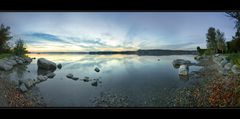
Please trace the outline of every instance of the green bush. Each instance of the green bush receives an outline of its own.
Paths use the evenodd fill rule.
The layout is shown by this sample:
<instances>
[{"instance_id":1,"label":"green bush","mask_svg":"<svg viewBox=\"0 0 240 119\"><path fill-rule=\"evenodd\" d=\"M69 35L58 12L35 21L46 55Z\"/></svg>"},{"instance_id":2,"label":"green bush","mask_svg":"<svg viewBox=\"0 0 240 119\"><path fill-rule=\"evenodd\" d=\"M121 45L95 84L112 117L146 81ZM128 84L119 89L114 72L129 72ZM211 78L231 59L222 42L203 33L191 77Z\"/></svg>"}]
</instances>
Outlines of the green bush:
<instances>
[{"instance_id":1,"label":"green bush","mask_svg":"<svg viewBox=\"0 0 240 119\"><path fill-rule=\"evenodd\" d=\"M27 50L25 44L23 40L20 39L16 41L15 46L13 49L13 53L16 55L21 56L25 55L28 51Z\"/></svg>"},{"instance_id":2,"label":"green bush","mask_svg":"<svg viewBox=\"0 0 240 119\"><path fill-rule=\"evenodd\" d=\"M234 64L236 64L239 68L240 66L240 54L238 53L232 53L234 54L230 54L227 56L227 60L228 60Z\"/></svg>"},{"instance_id":3,"label":"green bush","mask_svg":"<svg viewBox=\"0 0 240 119\"><path fill-rule=\"evenodd\" d=\"M197 51L200 56L204 54L204 52L208 49L201 49L198 45L197 50Z\"/></svg>"},{"instance_id":4,"label":"green bush","mask_svg":"<svg viewBox=\"0 0 240 119\"><path fill-rule=\"evenodd\" d=\"M210 49L206 49L204 52L204 55L213 55L214 53L214 51Z\"/></svg>"},{"instance_id":5,"label":"green bush","mask_svg":"<svg viewBox=\"0 0 240 119\"><path fill-rule=\"evenodd\" d=\"M3 58L11 56L11 54L5 53L1 54L0 55L0 59Z\"/></svg>"}]
</instances>

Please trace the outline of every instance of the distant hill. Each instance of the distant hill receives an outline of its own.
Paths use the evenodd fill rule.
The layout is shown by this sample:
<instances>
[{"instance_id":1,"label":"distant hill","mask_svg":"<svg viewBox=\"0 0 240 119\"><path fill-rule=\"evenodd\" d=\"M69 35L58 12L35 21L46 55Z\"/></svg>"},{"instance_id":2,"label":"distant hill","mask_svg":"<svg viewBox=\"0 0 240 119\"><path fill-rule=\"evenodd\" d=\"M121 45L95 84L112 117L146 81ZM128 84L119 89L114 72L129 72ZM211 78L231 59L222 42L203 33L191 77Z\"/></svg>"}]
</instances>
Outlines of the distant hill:
<instances>
[{"instance_id":1,"label":"distant hill","mask_svg":"<svg viewBox=\"0 0 240 119\"><path fill-rule=\"evenodd\" d=\"M89 54L137 54L137 51L97 51L95 52L89 52Z\"/></svg>"},{"instance_id":2,"label":"distant hill","mask_svg":"<svg viewBox=\"0 0 240 119\"><path fill-rule=\"evenodd\" d=\"M146 50L129 51L99 51L83 52L32 52L30 53L39 54L83 54L100 55L104 55L121 54L133 54L141 56L142 55L151 55L155 56L160 55L184 55L186 54L193 55L197 54L197 51L191 50L193 51L185 50L170 50L154 49L148 49Z\"/></svg>"},{"instance_id":3,"label":"distant hill","mask_svg":"<svg viewBox=\"0 0 240 119\"><path fill-rule=\"evenodd\" d=\"M152 49L148 50L139 50L137 51L137 55L183 55L187 54L192 55L190 54L194 55L197 54L197 51L191 50L193 51L185 50L169 50L155 49Z\"/></svg>"}]
</instances>

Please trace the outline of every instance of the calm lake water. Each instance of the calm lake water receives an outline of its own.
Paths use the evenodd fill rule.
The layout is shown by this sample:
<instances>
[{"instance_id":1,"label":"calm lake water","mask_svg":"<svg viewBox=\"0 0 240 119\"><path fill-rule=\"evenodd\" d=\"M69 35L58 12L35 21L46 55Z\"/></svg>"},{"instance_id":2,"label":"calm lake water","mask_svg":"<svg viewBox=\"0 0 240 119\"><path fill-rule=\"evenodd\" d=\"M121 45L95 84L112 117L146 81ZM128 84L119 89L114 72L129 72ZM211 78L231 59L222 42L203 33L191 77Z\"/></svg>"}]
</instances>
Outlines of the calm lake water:
<instances>
[{"instance_id":1,"label":"calm lake water","mask_svg":"<svg viewBox=\"0 0 240 119\"><path fill-rule=\"evenodd\" d=\"M57 75L53 78L36 85L48 106L58 106L62 107L65 106L70 107L75 106L79 107L88 106L95 106L92 100L101 97L106 92L127 97L131 106L166 106L166 104L160 100L156 104L156 99L163 99L167 97L166 95L171 95L171 91L180 88L190 85L189 80L179 79L178 70L173 67L172 62L175 59L181 58L196 62L193 55L182 55L160 56L148 56L126 55L99 55L77 54L29 54L30 57L36 57L36 59L30 64L25 67L18 67L6 74L11 80L18 79L36 78L38 74L37 61L38 58L45 58L56 63L62 63L62 69L57 69L54 73ZM91 79L98 79L102 82L95 86L91 85L92 81L86 82L79 80L73 80L66 77L70 72L76 77L82 79L87 76ZM189 72L199 70L200 67L195 66L191 66ZM95 67L99 67L100 72L94 71ZM155 100L155 103L152 103L148 100Z\"/></svg>"}]
</instances>

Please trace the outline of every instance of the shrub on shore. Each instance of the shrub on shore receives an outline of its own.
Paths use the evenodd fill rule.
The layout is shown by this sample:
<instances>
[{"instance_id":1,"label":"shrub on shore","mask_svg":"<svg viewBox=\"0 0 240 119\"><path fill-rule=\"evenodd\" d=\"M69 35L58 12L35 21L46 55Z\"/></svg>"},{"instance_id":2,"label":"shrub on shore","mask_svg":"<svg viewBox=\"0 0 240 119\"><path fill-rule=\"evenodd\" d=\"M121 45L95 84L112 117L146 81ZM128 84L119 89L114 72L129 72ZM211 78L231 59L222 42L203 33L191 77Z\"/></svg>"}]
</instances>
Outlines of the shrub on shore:
<instances>
[{"instance_id":1,"label":"shrub on shore","mask_svg":"<svg viewBox=\"0 0 240 119\"><path fill-rule=\"evenodd\" d=\"M13 53L18 56L22 56L28 52L26 48L25 44L23 40L20 39L16 41L15 46L13 49Z\"/></svg>"},{"instance_id":2,"label":"shrub on shore","mask_svg":"<svg viewBox=\"0 0 240 119\"><path fill-rule=\"evenodd\" d=\"M26 56L24 55L28 52L25 45L24 41L21 39L17 40L15 43L15 47L10 47L8 43L12 38L11 34L10 36L11 31L10 33L10 28L9 26L5 26L2 24L1 23L0 30L0 58L8 57L9 56L14 54L15 55L22 56Z\"/></svg>"},{"instance_id":3,"label":"shrub on shore","mask_svg":"<svg viewBox=\"0 0 240 119\"><path fill-rule=\"evenodd\" d=\"M231 53L233 54L228 54L227 56L227 60L228 60L232 63L238 65L236 66L240 67L240 54L238 53Z\"/></svg>"}]
</instances>

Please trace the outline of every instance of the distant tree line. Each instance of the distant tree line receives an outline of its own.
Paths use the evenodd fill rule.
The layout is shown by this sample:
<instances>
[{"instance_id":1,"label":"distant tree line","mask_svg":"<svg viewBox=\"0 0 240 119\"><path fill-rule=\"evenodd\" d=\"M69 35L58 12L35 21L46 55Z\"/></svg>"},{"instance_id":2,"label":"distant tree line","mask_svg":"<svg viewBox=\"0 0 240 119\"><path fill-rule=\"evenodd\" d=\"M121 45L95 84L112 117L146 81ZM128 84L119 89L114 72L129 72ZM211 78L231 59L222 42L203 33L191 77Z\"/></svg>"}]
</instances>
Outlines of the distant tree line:
<instances>
[{"instance_id":1,"label":"distant tree line","mask_svg":"<svg viewBox=\"0 0 240 119\"><path fill-rule=\"evenodd\" d=\"M235 29L237 29L235 36L233 36L231 41L227 41L226 43L226 38L224 36L224 32L222 32L218 29L213 28L215 27L210 27L206 35L207 41L206 39L207 45L207 49L201 49L198 45L197 50L200 56L201 55L205 54L207 55L217 53L236 53L240 52L240 12L226 12L228 16L234 19L235 21Z\"/></svg>"},{"instance_id":2,"label":"distant tree line","mask_svg":"<svg viewBox=\"0 0 240 119\"><path fill-rule=\"evenodd\" d=\"M28 52L26 48L26 46L23 40L22 39L18 39L15 43L13 47L10 47L8 41L9 41L13 38L10 34L10 28L9 26L5 26L2 24L1 23L0 30L0 54L5 53L9 53L14 54L20 56L21 56L27 53Z\"/></svg>"}]
</instances>

